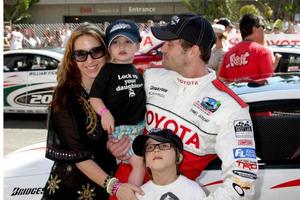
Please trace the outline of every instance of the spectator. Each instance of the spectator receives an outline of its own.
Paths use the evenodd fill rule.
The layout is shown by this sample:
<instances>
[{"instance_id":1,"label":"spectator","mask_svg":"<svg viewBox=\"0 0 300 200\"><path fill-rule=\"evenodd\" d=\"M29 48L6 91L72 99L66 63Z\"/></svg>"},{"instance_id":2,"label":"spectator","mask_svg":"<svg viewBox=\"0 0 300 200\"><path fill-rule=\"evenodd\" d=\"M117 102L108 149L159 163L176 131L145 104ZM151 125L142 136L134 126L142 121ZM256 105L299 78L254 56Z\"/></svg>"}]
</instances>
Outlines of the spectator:
<instances>
[{"instance_id":1,"label":"spectator","mask_svg":"<svg viewBox=\"0 0 300 200\"><path fill-rule=\"evenodd\" d=\"M62 47L63 40L62 40L60 32L57 30L54 31L54 36L52 40L52 47Z\"/></svg>"},{"instance_id":2,"label":"spectator","mask_svg":"<svg viewBox=\"0 0 300 200\"><path fill-rule=\"evenodd\" d=\"M10 49L11 32L11 27L9 26L5 26L4 29L4 48L5 50Z\"/></svg>"},{"instance_id":3,"label":"spectator","mask_svg":"<svg viewBox=\"0 0 300 200\"><path fill-rule=\"evenodd\" d=\"M152 32L151 31L151 27L155 26L154 25L154 21L150 19L148 20L147 20L145 28L145 32L148 33Z\"/></svg>"},{"instance_id":4,"label":"spectator","mask_svg":"<svg viewBox=\"0 0 300 200\"><path fill-rule=\"evenodd\" d=\"M227 37L227 33L225 31L225 26L220 24L214 24L212 25L215 35L216 33L216 43L213 47L212 49L211 56L207 65L209 67L215 70L216 71L218 71L218 69L222 63L224 55L228 50L228 48L226 44Z\"/></svg>"},{"instance_id":5,"label":"spectator","mask_svg":"<svg viewBox=\"0 0 300 200\"><path fill-rule=\"evenodd\" d=\"M139 32L141 36L141 38L144 38L142 37L146 35L145 28L145 24L144 23L140 23L139 26Z\"/></svg>"},{"instance_id":6,"label":"spectator","mask_svg":"<svg viewBox=\"0 0 300 200\"><path fill-rule=\"evenodd\" d=\"M245 14L240 21L240 28L242 39L243 40L231 48L229 50L225 55L221 66L219 72L219 78L224 81L228 82L237 81L252 81L260 79L263 79L272 75L274 70L272 66L272 54L269 49L261 44L264 44L265 40L264 30L265 26L263 23L261 18L252 14Z\"/></svg>"},{"instance_id":7,"label":"spectator","mask_svg":"<svg viewBox=\"0 0 300 200\"><path fill-rule=\"evenodd\" d=\"M21 32L21 30L20 26L16 25L14 30L11 34L11 44L10 49L13 50L17 49L21 49L23 48L23 44L24 36Z\"/></svg>"},{"instance_id":8,"label":"spectator","mask_svg":"<svg viewBox=\"0 0 300 200\"><path fill-rule=\"evenodd\" d=\"M294 27L295 33L300 34L300 21L295 21Z\"/></svg>"},{"instance_id":9,"label":"spectator","mask_svg":"<svg viewBox=\"0 0 300 200\"><path fill-rule=\"evenodd\" d=\"M230 20L226 18L220 18L216 23L216 24L220 24L225 26L225 32L227 32L229 34L236 34L236 30L234 26Z\"/></svg>"},{"instance_id":10,"label":"spectator","mask_svg":"<svg viewBox=\"0 0 300 200\"><path fill-rule=\"evenodd\" d=\"M71 36L72 31L70 29L69 24L66 24L65 27L63 35L64 35L63 40L62 47L66 47L66 45L70 36Z\"/></svg>"},{"instance_id":11,"label":"spectator","mask_svg":"<svg viewBox=\"0 0 300 200\"><path fill-rule=\"evenodd\" d=\"M283 34L283 33L280 29L280 28L276 26L274 27L273 28L272 34Z\"/></svg>"},{"instance_id":12,"label":"spectator","mask_svg":"<svg viewBox=\"0 0 300 200\"><path fill-rule=\"evenodd\" d=\"M295 34L296 32L294 28L294 27L293 23L290 19L287 24L287 29L285 31L286 34Z\"/></svg>"},{"instance_id":13,"label":"spectator","mask_svg":"<svg viewBox=\"0 0 300 200\"><path fill-rule=\"evenodd\" d=\"M52 47L52 43L53 37L51 35L50 29L48 28L47 27L43 34L43 36L41 40L41 47L46 48Z\"/></svg>"},{"instance_id":14,"label":"spectator","mask_svg":"<svg viewBox=\"0 0 300 200\"><path fill-rule=\"evenodd\" d=\"M30 45L31 48L40 48L41 44L41 40L39 38L36 34L35 30L31 30L33 29L29 30L28 41Z\"/></svg>"}]
</instances>

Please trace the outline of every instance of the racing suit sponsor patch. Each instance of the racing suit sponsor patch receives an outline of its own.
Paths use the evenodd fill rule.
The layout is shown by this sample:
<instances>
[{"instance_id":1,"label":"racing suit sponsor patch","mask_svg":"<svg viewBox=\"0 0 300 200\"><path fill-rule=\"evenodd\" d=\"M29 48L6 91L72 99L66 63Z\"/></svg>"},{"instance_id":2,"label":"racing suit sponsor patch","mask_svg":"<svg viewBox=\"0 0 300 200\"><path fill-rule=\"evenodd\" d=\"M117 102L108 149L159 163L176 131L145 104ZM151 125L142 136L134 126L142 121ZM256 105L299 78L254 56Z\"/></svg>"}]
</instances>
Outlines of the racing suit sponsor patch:
<instances>
[{"instance_id":1,"label":"racing suit sponsor patch","mask_svg":"<svg viewBox=\"0 0 300 200\"><path fill-rule=\"evenodd\" d=\"M12 192L11 195L11 196L24 195L40 194L43 194L43 188L26 188L14 187Z\"/></svg>"},{"instance_id":2,"label":"racing suit sponsor patch","mask_svg":"<svg viewBox=\"0 0 300 200\"><path fill-rule=\"evenodd\" d=\"M243 197L245 194L244 190L241 188L242 187L235 183L232 183L232 186L239 196Z\"/></svg>"},{"instance_id":3,"label":"racing suit sponsor patch","mask_svg":"<svg viewBox=\"0 0 300 200\"><path fill-rule=\"evenodd\" d=\"M253 185L254 184L244 181L243 181L239 178L235 178L237 177L233 178L232 177L232 181L236 184L240 186L243 190L250 190Z\"/></svg>"},{"instance_id":4,"label":"racing suit sponsor patch","mask_svg":"<svg viewBox=\"0 0 300 200\"><path fill-rule=\"evenodd\" d=\"M252 122L249 120L238 120L234 121L234 129L236 138L253 138L253 133Z\"/></svg>"},{"instance_id":5,"label":"racing suit sponsor patch","mask_svg":"<svg viewBox=\"0 0 300 200\"><path fill-rule=\"evenodd\" d=\"M193 104L194 106L203 112L207 115L209 116L210 115L213 113L220 107L221 103L221 102L209 97L204 97L200 103L200 100L195 101Z\"/></svg>"},{"instance_id":6,"label":"racing suit sponsor patch","mask_svg":"<svg viewBox=\"0 0 300 200\"><path fill-rule=\"evenodd\" d=\"M241 139L239 140L238 141L238 145L241 146L253 146L254 144L252 139Z\"/></svg>"},{"instance_id":7,"label":"racing suit sponsor patch","mask_svg":"<svg viewBox=\"0 0 300 200\"><path fill-rule=\"evenodd\" d=\"M149 95L153 95L158 96L164 98L165 96L165 92L166 94L168 90L165 88L157 87L152 85L151 84L150 89L148 93Z\"/></svg>"},{"instance_id":8,"label":"racing suit sponsor patch","mask_svg":"<svg viewBox=\"0 0 300 200\"><path fill-rule=\"evenodd\" d=\"M243 169L251 170L255 170L259 167L257 167L257 162L253 161L245 160L236 160L236 162L237 166Z\"/></svg>"},{"instance_id":9,"label":"racing suit sponsor patch","mask_svg":"<svg viewBox=\"0 0 300 200\"><path fill-rule=\"evenodd\" d=\"M254 148L235 148L234 150L233 148L234 157L235 159L244 158L249 158L256 159L256 153Z\"/></svg>"},{"instance_id":10,"label":"racing suit sponsor patch","mask_svg":"<svg viewBox=\"0 0 300 200\"><path fill-rule=\"evenodd\" d=\"M257 175L253 173L245 171L239 170L233 170L232 172L237 175L241 177L252 179L254 180L257 179Z\"/></svg>"}]
</instances>

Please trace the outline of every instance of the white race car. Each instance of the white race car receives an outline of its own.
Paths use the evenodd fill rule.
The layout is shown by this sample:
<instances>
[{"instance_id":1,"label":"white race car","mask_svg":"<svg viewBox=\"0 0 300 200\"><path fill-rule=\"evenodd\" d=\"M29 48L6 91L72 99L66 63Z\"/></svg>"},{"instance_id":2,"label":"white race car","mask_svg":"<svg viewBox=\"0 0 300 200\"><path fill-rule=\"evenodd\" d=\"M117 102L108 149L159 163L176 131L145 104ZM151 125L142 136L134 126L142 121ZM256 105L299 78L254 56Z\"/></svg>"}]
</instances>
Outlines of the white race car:
<instances>
[{"instance_id":1,"label":"white race car","mask_svg":"<svg viewBox=\"0 0 300 200\"><path fill-rule=\"evenodd\" d=\"M4 51L4 64L3 68L4 76L4 113L47 113L48 104L52 101L52 96L53 90L56 85L57 68L63 56L62 52L57 52L48 50L32 49L24 49L20 50Z\"/></svg>"},{"instance_id":2,"label":"white race car","mask_svg":"<svg viewBox=\"0 0 300 200\"><path fill-rule=\"evenodd\" d=\"M255 184L256 192L253 199L258 200L298 200L300 196L300 91L300 73L288 73L283 74L277 74L267 79L267 81L261 84L247 83L233 83L230 86L242 99L250 105L250 110L253 122L256 145L256 153L259 160L260 169L258 174L258 178ZM45 142L26 147L9 154L4 159L4 200L35 200L40 199L53 162L45 158ZM216 160L203 172L197 180L206 192L212 191L222 184L220 166L220 161ZM247 174L242 174L242 176L247 176Z\"/></svg>"}]
</instances>

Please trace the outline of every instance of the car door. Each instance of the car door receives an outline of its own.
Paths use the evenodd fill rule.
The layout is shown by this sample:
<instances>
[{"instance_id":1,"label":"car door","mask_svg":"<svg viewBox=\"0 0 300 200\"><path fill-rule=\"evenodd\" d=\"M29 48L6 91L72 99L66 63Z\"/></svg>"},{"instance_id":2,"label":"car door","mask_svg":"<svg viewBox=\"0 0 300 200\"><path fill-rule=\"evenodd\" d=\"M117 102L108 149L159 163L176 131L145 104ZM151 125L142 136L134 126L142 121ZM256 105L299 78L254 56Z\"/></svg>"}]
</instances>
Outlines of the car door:
<instances>
[{"instance_id":1,"label":"car door","mask_svg":"<svg viewBox=\"0 0 300 200\"><path fill-rule=\"evenodd\" d=\"M3 68L4 80L3 87L4 85L4 112L23 112L24 108L24 104L25 106L27 101L26 89L28 82L28 77L29 69L27 61L27 54L4 54L4 64Z\"/></svg>"},{"instance_id":2,"label":"car door","mask_svg":"<svg viewBox=\"0 0 300 200\"><path fill-rule=\"evenodd\" d=\"M27 94L28 102L27 100L27 105L32 111L41 113L47 112L47 108L49 104L52 100L52 96L56 82L57 69L59 61L49 56L38 54L31 54L28 58L29 63L30 67L28 75Z\"/></svg>"}]
</instances>

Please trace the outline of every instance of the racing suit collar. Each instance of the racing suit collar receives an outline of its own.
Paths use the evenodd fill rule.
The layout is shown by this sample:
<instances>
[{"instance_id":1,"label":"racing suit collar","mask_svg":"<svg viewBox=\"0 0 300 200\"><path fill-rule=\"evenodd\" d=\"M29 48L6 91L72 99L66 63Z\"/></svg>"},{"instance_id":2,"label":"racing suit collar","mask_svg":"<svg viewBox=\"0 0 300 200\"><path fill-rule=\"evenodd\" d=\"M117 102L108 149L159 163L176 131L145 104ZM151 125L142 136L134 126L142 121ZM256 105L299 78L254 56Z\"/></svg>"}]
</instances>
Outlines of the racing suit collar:
<instances>
[{"instance_id":1,"label":"racing suit collar","mask_svg":"<svg viewBox=\"0 0 300 200\"><path fill-rule=\"evenodd\" d=\"M183 75L178 74L175 77L175 81L179 86L186 87L196 87L201 84L207 81L216 79L216 75L214 70L208 69L209 73L206 75L201 77L195 78L188 78L181 76Z\"/></svg>"}]
</instances>

